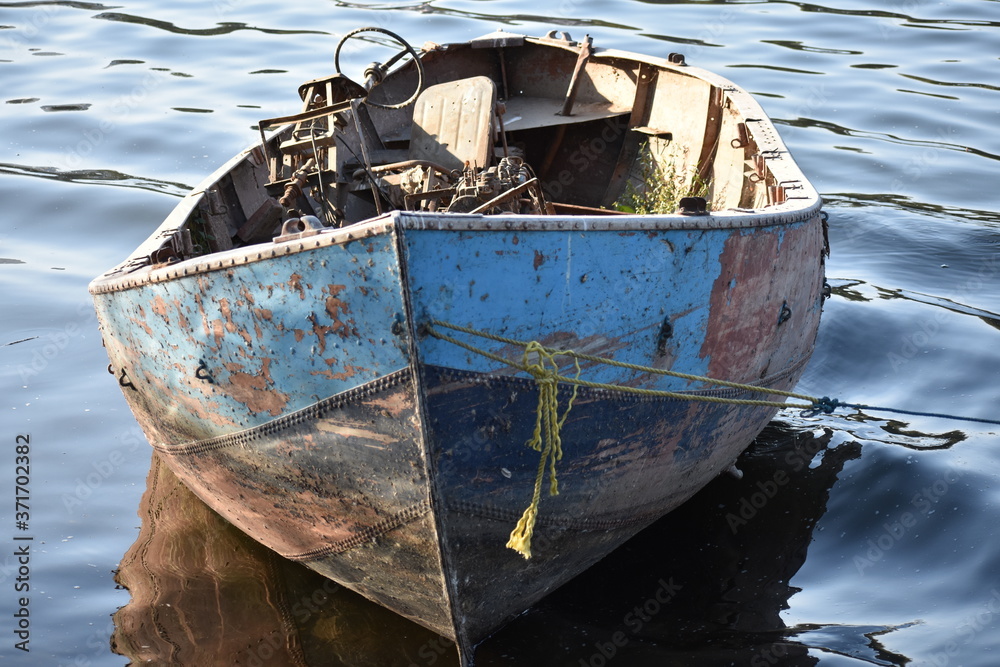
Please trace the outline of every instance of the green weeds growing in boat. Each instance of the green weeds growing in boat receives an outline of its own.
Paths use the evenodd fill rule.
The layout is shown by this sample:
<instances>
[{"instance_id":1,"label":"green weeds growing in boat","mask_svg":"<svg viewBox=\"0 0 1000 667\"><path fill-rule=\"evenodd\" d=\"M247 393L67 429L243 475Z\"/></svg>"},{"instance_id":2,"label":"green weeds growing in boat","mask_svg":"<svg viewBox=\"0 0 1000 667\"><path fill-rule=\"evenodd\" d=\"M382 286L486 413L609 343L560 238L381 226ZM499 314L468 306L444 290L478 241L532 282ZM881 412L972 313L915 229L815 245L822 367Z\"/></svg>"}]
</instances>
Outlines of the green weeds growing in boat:
<instances>
[{"instance_id":1,"label":"green weeds growing in boat","mask_svg":"<svg viewBox=\"0 0 1000 667\"><path fill-rule=\"evenodd\" d=\"M680 200L685 197L707 197L709 186L700 176L696 167L685 168L677 166L685 164L686 149L679 156L677 150L669 149L662 151L659 160L654 154L648 141L642 145L634 168L622 194L614 204L614 208L620 211L641 215L656 214L668 214L676 212Z\"/></svg>"},{"instance_id":2,"label":"green weeds growing in boat","mask_svg":"<svg viewBox=\"0 0 1000 667\"><path fill-rule=\"evenodd\" d=\"M188 223L188 229L190 233L193 247L197 256L201 256L212 252L212 244L216 238L209 232L207 223L204 219L200 210L197 210Z\"/></svg>"}]
</instances>

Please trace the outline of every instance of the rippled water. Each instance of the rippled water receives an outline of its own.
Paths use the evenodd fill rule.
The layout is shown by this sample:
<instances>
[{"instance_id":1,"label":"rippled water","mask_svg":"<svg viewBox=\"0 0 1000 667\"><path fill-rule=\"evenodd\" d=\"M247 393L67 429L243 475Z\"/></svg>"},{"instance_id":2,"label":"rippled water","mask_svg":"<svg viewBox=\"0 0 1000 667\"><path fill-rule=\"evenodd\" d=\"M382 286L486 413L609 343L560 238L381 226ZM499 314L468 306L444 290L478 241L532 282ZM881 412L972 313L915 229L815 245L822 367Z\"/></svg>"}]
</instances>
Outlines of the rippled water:
<instances>
[{"instance_id":1,"label":"rippled water","mask_svg":"<svg viewBox=\"0 0 1000 667\"><path fill-rule=\"evenodd\" d=\"M833 253L827 273L835 295L827 304L816 353L799 389L860 403L995 418L1000 414L1000 215L997 204L1000 145L1000 4L995 0L807 3L785 2L609 2L566 0L548 6L516 0L283 4L243 0L105 3L0 1L0 282L3 413L0 476L0 657L17 665L117 665L148 658L159 664L449 665L450 648L427 632L262 551L220 522L155 464L107 368L85 285L137 245L192 185L252 140L257 119L294 112L297 83L329 71L337 37L360 24L388 27L417 43L465 40L501 27L534 35L555 27L603 46L660 54L681 50L690 62L724 74L757 95L802 167L829 204ZM841 413L816 419L785 413L743 458L744 479L720 478L697 497L484 643L477 665L996 665L1000 646L1000 546L996 519L1000 449L996 427L929 418ZM30 537L30 654L15 649L18 601L14 536ZM30 435L30 524L24 532L15 528L15 438ZM373 58L356 49L345 54L348 72ZM111 618L131 597L113 578L119 564L136 601Z\"/></svg>"}]
</instances>

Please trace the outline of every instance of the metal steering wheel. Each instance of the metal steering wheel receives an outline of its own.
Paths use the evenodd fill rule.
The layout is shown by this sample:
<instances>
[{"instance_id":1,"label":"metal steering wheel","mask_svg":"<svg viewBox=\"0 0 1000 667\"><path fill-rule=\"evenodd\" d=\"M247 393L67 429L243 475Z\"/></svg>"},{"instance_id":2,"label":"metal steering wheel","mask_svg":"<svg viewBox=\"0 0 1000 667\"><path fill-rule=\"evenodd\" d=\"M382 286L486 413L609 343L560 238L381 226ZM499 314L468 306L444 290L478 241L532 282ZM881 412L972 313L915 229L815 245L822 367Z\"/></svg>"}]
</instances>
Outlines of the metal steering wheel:
<instances>
[{"instance_id":1,"label":"metal steering wheel","mask_svg":"<svg viewBox=\"0 0 1000 667\"><path fill-rule=\"evenodd\" d=\"M366 102L372 106L388 109L400 109L413 103L421 91L424 81L424 67L418 54L413 47L398 35L388 30L377 27L362 27L351 31L343 36L336 47L335 56L335 66L337 74L343 74L340 67L339 58L343 45L351 38L361 33L370 32L385 34L405 48L383 64L373 64L365 74L374 76L374 85L380 83L386 72L404 56L411 55L416 66L418 79L416 89L410 97L402 102L394 104L382 104L371 101Z\"/></svg>"}]
</instances>

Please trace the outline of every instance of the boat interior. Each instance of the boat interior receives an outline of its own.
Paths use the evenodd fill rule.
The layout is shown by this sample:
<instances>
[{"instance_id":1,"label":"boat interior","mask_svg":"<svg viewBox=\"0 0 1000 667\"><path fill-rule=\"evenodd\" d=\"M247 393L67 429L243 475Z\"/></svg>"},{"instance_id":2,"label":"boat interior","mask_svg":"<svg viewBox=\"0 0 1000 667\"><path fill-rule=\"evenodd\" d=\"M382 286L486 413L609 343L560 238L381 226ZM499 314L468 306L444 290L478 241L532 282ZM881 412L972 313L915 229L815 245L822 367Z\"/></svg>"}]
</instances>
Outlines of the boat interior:
<instances>
[{"instance_id":1,"label":"boat interior","mask_svg":"<svg viewBox=\"0 0 1000 667\"><path fill-rule=\"evenodd\" d=\"M797 184L779 181L770 170L777 135L758 106L748 106L749 96L725 80L688 66L680 53L658 58L595 48L589 36L581 42L554 31L539 39L501 32L460 44L424 44L419 50L383 28L363 28L346 34L336 49L336 73L300 85L301 112L259 122L262 143L207 188L177 237L164 244L152 259L154 265L356 224L393 210L467 214L578 215L597 216L675 214L700 215L723 211L752 211L783 203ZM385 64L371 63L362 85L340 72L341 47L356 40L378 51L395 53Z\"/></svg>"}]
</instances>

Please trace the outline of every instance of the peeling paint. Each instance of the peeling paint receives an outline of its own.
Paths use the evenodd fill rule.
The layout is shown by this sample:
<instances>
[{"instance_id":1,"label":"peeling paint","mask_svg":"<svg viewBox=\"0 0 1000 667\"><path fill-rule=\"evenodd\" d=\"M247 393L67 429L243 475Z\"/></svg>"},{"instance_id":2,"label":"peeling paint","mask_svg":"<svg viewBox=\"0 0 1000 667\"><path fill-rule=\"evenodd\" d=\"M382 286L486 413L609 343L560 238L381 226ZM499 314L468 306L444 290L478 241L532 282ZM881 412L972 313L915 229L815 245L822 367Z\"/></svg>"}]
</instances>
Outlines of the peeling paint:
<instances>
[{"instance_id":1,"label":"peeling paint","mask_svg":"<svg viewBox=\"0 0 1000 667\"><path fill-rule=\"evenodd\" d=\"M270 366L273 361L269 358L259 359L261 366L259 373L247 373L240 371L230 371L228 382L219 386L230 394L233 399L244 404L251 413L258 414L265 413L273 417L280 415L289 399L288 395L273 388L273 382L270 376Z\"/></svg>"}]
</instances>

